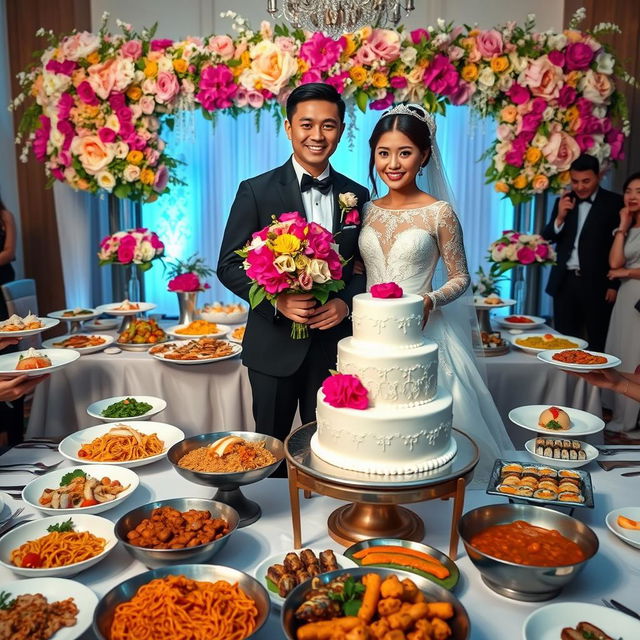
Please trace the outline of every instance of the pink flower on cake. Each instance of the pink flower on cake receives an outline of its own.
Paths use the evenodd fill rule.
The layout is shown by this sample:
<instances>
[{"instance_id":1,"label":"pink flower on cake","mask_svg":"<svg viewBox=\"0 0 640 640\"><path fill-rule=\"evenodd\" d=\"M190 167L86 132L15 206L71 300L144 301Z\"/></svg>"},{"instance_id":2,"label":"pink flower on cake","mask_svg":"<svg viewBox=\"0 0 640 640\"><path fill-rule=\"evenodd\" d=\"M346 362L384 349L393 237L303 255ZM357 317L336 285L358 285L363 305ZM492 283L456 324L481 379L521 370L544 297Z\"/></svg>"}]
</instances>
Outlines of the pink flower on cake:
<instances>
[{"instance_id":1,"label":"pink flower on cake","mask_svg":"<svg viewBox=\"0 0 640 640\"><path fill-rule=\"evenodd\" d=\"M348 408L352 409L363 410L368 408L368 391L362 384L358 377L351 375L337 373L325 379L322 385L322 390L324 394L326 402L331 406L338 408Z\"/></svg>"},{"instance_id":2,"label":"pink flower on cake","mask_svg":"<svg viewBox=\"0 0 640 640\"><path fill-rule=\"evenodd\" d=\"M383 298L387 299L392 298L400 298L403 294L403 290L394 282L390 282L388 283L381 283L372 286L370 290L371 296L375 298Z\"/></svg>"}]
</instances>

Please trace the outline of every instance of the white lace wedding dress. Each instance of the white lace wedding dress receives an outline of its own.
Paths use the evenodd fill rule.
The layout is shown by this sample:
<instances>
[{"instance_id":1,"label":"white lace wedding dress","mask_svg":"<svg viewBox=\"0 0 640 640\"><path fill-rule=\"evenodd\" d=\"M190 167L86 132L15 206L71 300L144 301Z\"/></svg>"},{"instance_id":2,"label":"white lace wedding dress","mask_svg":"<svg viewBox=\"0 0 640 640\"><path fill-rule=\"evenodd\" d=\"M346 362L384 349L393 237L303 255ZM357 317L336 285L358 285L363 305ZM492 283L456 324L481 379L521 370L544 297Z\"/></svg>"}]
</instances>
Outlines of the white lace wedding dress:
<instances>
[{"instance_id":1,"label":"white lace wedding dress","mask_svg":"<svg viewBox=\"0 0 640 640\"><path fill-rule=\"evenodd\" d=\"M439 344L439 380L449 388L453 397L453 426L473 437L480 450L480 461L473 478L484 483L488 479L495 457L500 457L505 450L513 448L492 398L478 370L473 353L469 309L459 309L451 314L447 312L462 302L453 302L465 292L470 283L460 224L448 202L438 201L430 205L410 210L390 210L381 208L370 202L364 206L363 225L359 238L359 247L365 266L368 290L374 283L395 282L407 293L428 295L434 304L423 334ZM447 273L447 282L434 291L432 284L438 261L442 257Z\"/></svg>"}]
</instances>

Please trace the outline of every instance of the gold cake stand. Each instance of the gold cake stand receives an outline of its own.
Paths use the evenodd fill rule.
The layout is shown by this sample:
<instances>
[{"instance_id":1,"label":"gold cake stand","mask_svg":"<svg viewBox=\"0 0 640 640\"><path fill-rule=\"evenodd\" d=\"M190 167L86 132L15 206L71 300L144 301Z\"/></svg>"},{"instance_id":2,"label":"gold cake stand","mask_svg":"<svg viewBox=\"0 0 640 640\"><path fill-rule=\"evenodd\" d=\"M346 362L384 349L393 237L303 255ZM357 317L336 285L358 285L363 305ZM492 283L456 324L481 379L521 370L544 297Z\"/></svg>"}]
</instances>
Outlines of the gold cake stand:
<instances>
[{"instance_id":1,"label":"gold cake stand","mask_svg":"<svg viewBox=\"0 0 640 640\"><path fill-rule=\"evenodd\" d=\"M311 451L310 443L317 424L313 422L297 428L285 441L285 454L287 462L292 519L294 548L302 548L299 490L304 490L306 498L313 492L349 502L332 513L328 520L329 535L341 545L349 546L355 542L372 538L397 538L420 541L424 538L424 523L416 513L399 505L438 499L453 498L449 556L453 559L457 557L458 535L458 523L463 509L465 488L479 459L478 447L470 437L456 429L451 430L457 446L456 455L449 463L429 472L401 475L378 475L341 469L323 461Z\"/></svg>"}]
</instances>

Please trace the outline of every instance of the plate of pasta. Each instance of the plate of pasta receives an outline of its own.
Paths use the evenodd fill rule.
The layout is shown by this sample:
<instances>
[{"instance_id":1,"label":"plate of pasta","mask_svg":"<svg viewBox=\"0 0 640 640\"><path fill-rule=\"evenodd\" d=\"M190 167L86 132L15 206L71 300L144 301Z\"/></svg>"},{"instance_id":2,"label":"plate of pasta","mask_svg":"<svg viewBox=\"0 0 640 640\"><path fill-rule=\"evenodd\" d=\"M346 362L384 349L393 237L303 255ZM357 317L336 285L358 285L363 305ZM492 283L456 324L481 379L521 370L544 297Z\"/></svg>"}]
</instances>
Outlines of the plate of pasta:
<instances>
[{"instance_id":1,"label":"plate of pasta","mask_svg":"<svg viewBox=\"0 0 640 640\"><path fill-rule=\"evenodd\" d=\"M75 575L96 564L106 557L117 544L113 523L104 517L87 514L74 514L73 516L63 515L49 517L25 523L6 533L0 540L0 565L19 575L27 577L67 577Z\"/></svg>"},{"instance_id":2,"label":"plate of pasta","mask_svg":"<svg viewBox=\"0 0 640 640\"><path fill-rule=\"evenodd\" d=\"M119 505L131 495L139 485L139 479L136 473L129 469L112 465L86 465L72 468L56 469L31 481L22 491L23 501L48 515L86 513L98 514Z\"/></svg>"},{"instance_id":3,"label":"plate of pasta","mask_svg":"<svg viewBox=\"0 0 640 640\"><path fill-rule=\"evenodd\" d=\"M34 619L49 631L54 631L51 635L36 636L58 640L76 640L90 627L95 609L98 603L98 598L92 590L77 581L61 578L32 578L0 583L0 592L7 594L7 607L5 611L10 624L25 624L18 629L25 629L26 625L34 624ZM30 632L35 629L29 626Z\"/></svg>"},{"instance_id":4,"label":"plate of pasta","mask_svg":"<svg viewBox=\"0 0 640 640\"><path fill-rule=\"evenodd\" d=\"M168 450L175 444L184 439L184 432L175 426L161 422L141 421L130 423L124 421L120 423L107 423L83 429L67 436L59 445L59 451L66 458L80 464L106 464L132 468L152 463L165 457Z\"/></svg>"}]
</instances>

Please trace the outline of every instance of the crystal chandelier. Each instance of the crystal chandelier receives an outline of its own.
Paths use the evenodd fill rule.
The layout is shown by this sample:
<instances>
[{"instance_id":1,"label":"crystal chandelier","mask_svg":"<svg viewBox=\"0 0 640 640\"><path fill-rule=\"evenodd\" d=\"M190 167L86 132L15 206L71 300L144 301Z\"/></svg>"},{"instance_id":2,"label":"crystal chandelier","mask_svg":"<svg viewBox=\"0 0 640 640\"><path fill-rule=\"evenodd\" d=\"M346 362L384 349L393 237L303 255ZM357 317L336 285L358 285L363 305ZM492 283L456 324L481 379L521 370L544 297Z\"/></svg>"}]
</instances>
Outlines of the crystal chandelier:
<instances>
[{"instance_id":1,"label":"crystal chandelier","mask_svg":"<svg viewBox=\"0 0 640 640\"><path fill-rule=\"evenodd\" d=\"M407 14L415 9L414 0L283 0L283 10L279 12L277 0L267 0L267 10L274 19L284 17L292 26L310 31L321 31L335 40L345 33L353 32L366 25L377 26L381 27L390 22L397 25L401 19L403 10Z\"/></svg>"}]
</instances>

